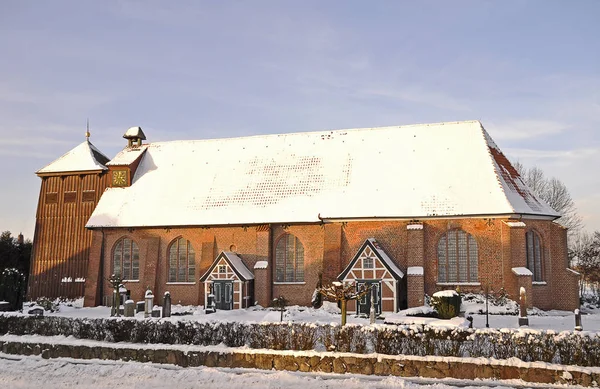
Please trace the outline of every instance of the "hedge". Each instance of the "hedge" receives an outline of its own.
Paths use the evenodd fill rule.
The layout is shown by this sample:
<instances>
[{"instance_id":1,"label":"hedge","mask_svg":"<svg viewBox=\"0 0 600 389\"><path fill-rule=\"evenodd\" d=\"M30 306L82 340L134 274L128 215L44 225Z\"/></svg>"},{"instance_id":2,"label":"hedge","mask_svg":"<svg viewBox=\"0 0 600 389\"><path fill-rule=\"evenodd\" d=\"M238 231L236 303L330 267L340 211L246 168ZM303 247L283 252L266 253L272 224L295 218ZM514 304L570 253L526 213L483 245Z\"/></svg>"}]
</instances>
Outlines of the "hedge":
<instances>
[{"instance_id":1,"label":"hedge","mask_svg":"<svg viewBox=\"0 0 600 389\"><path fill-rule=\"evenodd\" d=\"M113 342L213 345L222 344L231 347L243 347L282 350L319 350L396 355L479 357L506 359L515 357L525 361L535 361L584 366L600 366L600 333L563 331L559 333L551 330L543 331L524 329L449 329L418 325L346 325L284 322L280 323L171 321L158 319L111 318L101 319L54 317L37 317L8 314L0 314L0 334L56 336L61 335L84 339Z\"/></svg>"}]
</instances>

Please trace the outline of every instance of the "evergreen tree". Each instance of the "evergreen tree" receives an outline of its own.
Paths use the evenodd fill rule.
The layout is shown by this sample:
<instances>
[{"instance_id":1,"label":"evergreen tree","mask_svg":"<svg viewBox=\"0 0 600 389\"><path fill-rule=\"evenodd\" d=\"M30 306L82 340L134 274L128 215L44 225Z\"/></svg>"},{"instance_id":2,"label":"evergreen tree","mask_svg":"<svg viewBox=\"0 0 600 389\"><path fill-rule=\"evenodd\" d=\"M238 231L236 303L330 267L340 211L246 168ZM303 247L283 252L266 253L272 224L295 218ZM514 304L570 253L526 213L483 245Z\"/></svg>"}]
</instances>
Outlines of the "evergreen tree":
<instances>
[{"instance_id":1,"label":"evergreen tree","mask_svg":"<svg viewBox=\"0 0 600 389\"><path fill-rule=\"evenodd\" d=\"M25 241L20 233L18 238L13 238L9 231L5 231L0 236L0 300L6 301L10 302L13 309L20 309L25 295L30 266L30 259L32 248L32 244L30 240Z\"/></svg>"}]
</instances>

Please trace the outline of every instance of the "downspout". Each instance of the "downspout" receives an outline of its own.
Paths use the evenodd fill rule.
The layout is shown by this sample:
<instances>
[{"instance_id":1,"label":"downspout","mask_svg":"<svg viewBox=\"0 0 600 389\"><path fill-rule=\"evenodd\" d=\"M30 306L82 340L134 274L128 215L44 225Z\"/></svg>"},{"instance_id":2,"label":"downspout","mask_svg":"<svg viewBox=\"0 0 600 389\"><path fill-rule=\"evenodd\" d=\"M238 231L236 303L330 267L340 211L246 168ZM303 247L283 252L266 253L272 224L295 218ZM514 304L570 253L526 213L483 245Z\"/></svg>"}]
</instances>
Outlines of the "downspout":
<instances>
[{"instance_id":1,"label":"downspout","mask_svg":"<svg viewBox=\"0 0 600 389\"><path fill-rule=\"evenodd\" d=\"M504 257L505 245L503 233L504 227L503 222L501 222L500 225L501 245L501 265L502 269L501 273L502 281L502 287L504 288L506 287L505 282L504 275L505 271L504 264Z\"/></svg>"},{"instance_id":2,"label":"downspout","mask_svg":"<svg viewBox=\"0 0 600 389\"><path fill-rule=\"evenodd\" d=\"M270 287L270 299L272 300L274 297L274 277L273 272L275 271L275 267L273 255L273 229L273 225L269 223L268 250L268 260L270 268L268 277L272 279L269 281Z\"/></svg>"},{"instance_id":3,"label":"downspout","mask_svg":"<svg viewBox=\"0 0 600 389\"><path fill-rule=\"evenodd\" d=\"M99 295L100 302L99 306L103 304L104 292L104 261L105 241L105 237L103 227L101 227L100 230L102 235L101 242L100 264ZM98 302L98 299L95 300Z\"/></svg>"}]
</instances>

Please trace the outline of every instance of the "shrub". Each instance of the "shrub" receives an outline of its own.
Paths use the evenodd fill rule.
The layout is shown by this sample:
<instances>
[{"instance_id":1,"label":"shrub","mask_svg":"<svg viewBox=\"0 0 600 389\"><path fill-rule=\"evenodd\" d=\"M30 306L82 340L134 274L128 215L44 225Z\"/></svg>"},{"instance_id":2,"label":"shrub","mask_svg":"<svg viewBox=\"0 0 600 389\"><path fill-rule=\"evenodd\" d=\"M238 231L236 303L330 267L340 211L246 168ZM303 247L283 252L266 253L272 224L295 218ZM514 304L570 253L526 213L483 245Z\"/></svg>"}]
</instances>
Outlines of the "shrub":
<instances>
[{"instance_id":1,"label":"shrub","mask_svg":"<svg viewBox=\"0 0 600 389\"><path fill-rule=\"evenodd\" d=\"M10 310L16 310L21 309L26 287L26 277L22 272L15 268L5 268L0 274L0 301L6 301L10 303Z\"/></svg>"},{"instance_id":2,"label":"shrub","mask_svg":"<svg viewBox=\"0 0 600 389\"><path fill-rule=\"evenodd\" d=\"M142 320L127 318L88 319L50 316L40 317L0 314L0 334L11 333L17 335L72 336L76 338L116 342L214 345L223 344L229 347L243 347L284 350L331 350L358 353L377 353L395 355L478 357L503 359L516 358L530 362L536 361L585 366L598 366L600 362L600 333L565 331L561 332L518 329L451 329L418 325L348 325L343 327L337 324L294 323L289 322L279 323L203 322L182 321Z\"/></svg>"},{"instance_id":3,"label":"shrub","mask_svg":"<svg viewBox=\"0 0 600 389\"><path fill-rule=\"evenodd\" d=\"M450 319L458 315L460 311L461 301L461 297L457 292L452 290L437 292L431 297L431 304L438 313L439 317L442 319Z\"/></svg>"}]
</instances>

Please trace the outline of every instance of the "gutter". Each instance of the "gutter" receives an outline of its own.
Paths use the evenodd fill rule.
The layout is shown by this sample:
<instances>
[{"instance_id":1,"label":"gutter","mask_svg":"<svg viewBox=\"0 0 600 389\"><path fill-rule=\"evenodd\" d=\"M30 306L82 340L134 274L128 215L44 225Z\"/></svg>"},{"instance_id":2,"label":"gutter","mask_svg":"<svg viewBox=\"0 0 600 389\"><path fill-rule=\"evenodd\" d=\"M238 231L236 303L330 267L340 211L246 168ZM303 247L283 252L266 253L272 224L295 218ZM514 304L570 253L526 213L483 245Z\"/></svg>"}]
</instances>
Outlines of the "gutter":
<instances>
[{"instance_id":1,"label":"gutter","mask_svg":"<svg viewBox=\"0 0 600 389\"><path fill-rule=\"evenodd\" d=\"M471 214L449 215L438 215L416 216L378 216L356 217L322 217L320 212L317 217L321 223L350 222L351 221L371 221L376 220L383 221L406 220L416 220L439 219L455 219L478 218L506 218L522 220L523 219L556 220L561 216L553 215L546 215L522 213L490 214Z\"/></svg>"}]
</instances>

